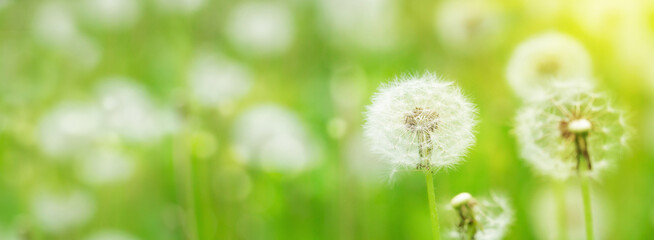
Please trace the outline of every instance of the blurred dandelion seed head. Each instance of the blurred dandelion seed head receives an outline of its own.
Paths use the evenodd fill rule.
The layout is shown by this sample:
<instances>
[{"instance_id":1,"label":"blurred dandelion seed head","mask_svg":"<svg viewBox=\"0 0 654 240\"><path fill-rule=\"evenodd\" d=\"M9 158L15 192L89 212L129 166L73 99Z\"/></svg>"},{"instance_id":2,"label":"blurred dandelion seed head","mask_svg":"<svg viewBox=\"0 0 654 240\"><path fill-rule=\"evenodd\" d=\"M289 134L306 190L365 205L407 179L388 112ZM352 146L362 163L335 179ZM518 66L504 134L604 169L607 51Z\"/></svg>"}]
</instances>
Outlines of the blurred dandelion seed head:
<instances>
[{"instance_id":1,"label":"blurred dandelion seed head","mask_svg":"<svg viewBox=\"0 0 654 240\"><path fill-rule=\"evenodd\" d=\"M464 48L468 48L472 45L478 45L490 42L497 36L502 26L501 16L495 6L487 1L447 1L439 5L436 11L435 17L436 29L438 34L446 45Z\"/></svg>"},{"instance_id":2,"label":"blurred dandelion seed head","mask_svg":"<svg viewBox=\"0 0 654 240\"><path fill-rule=\"evenodd\" d=\"M226 33L231 42L242 52L254 56L273 56L282 54L291 46L294 40L295 30L294 21L291 10L288 6L277 3L249 2L236 6L230 15L228 21L226 28Z\"/></svg>"},{"instance_id":3,"label":"blurred dandelion seed head","mask_svg":"<svg viewBox=\"0 0 654 240\"><path fill-rule=\"evenodd\" d=\"M206 0L156 0L154 1L161 12L169 14L184 14L189 15L199 11L202 6L206 4Z\"/></svg>"},{"instance_id":4,"label":"blurred dandelion seed head","mask_svg":"<svg viewBox=\"0 0 654 240\"><path fill-rule=\"evenodd\" d=\"M234 136L234 141L239 159L252 166L256 167L260 167L268 171L278 172L297 173L308 168L315 163L317 147L315 140L311 138L305 127L303 122L299 119L295 113L281 106L270 104L264 104L253 107L241 114L236 120L233 132Z\"/></svg>"},{"instance_id":5,"label":"blurred dandelion seed head","mask_svg":"<svg viewBox=\"0 0 654 240\"><path fill-rule=\"evenodd\" d=\"M178 118L171 107L157 107L146 91L142 86L137 84L131 79L124 77L109 77L102 80L100 85L97 88L97 94L104 119L104 123L107 130L133 142L146 142L157 139L165 135L176 131Z\"/></svg>"},{"instance_id":6,"label":"blurred dandelion seed head","mask_svg":"<svg viewBox=\"0 0 654 240\"><path fill-rule=\"evenodd\" d=\"M606 95L596 92L588 80L575 81L553 82L550 87L531 102L527 104L517 113L515 133L522 148L521 155L539 173L559 179L565 179L575 174L576 162L576 148L573 138L575 133L581 131L587 134L586 143L593 167L590 176L596 176L603 171L612 166L624 150L628 133L624 112L613 107L611 102Z\"/></svg>"},{"instance_id":7,"label":"blurred dandelion seed head","mask_svg":"<svg viewBox=\"0 0 654 240\"><path fill-rule=\"evenodd\" d=\"M102 117L101 113L97 107L90 103L81 103L65 102L56 106L43 116L39 124L38 139L42 151L48 155L56 157L67 156L75 154L79 151L87 147L101 134L102 128Z\"/></svg>"},{"instance_id":8,"label":"blurred dandelion seed head","mask_svg":"<svg viewBox=\"0 0 654 240\"><path fill-rule=\"evenodd\" d=\"M492 240L503 239L506 235L510 226L514 220L514 214L508 200L503 196L494 194L489 198L485 198L475 199L469 194L462 193L453 198L451 205L454 209L455 203L472 203L471 208L476 221L476 227L478 228L474 236L474 239L483 240ZM457 229L449 230L449 237L456 239L466 239L465 233L463 233Z\"/></svg>"},{"instance_id":9,"label":"blurred dandelion seed head","mask_svg":"<svg viewBox=\"0 0 654 240\"><path fill-rule=\"evenodd\" d=\"M79 163L78 172L79 176L84 182L95 185L101 185L115 183L124 181L131 177L134 171L134 161L124 154L116 150L107 148L96 149L86 153Z\"/></svg>"},{"instance_id":10,"label":"blurred dandelion seed head","mask_svg":"<svg viewBox=\"0 0 654 240\"><path fill-rule=\"evenodd\" d=\"M365 133L371 144L373 150L386 158L396 168L416 168L422 161L419 151L421 147L431 149L429 155L424 157L429 160L429 166L435 170L454 166L459 162L468 149L474 142L473 128L476 124L476 109L454 84L432 74L427 73L422 75L404 76L380 87L372 99L372 104L368 106L366 114Z\"/></svg>"},{"instance_id":11,"label":"blurred dandelion seed head","mask_svg":"<svg viewBox=\"0 0 654 240\"><path fill-rule=\"evenodd\" d=\"M521 44L515 49L508 64L507 71L507 77L509 83L517 95L524 99L529 100L536 90L542 88L555 79L559 81L573 80L577 81L590 79L592 68L590 57L582 45L573 38L563 34L554 32L550 32L532 37Z\"/></svg>"},{"instance_id":12,"label":"blurred dandelion seed head","mask_svg":"<svg viewBox=\"0 0 654 240\"><path fill-rule=\"evenodd\" d=\"M47 44L58 45L62 45L74 38L79 34L74 17L67 5L56 2L48 2L39 6L35 14L35 18L32 26L36 38L42 42Z\"/></svg>"},{"instance_id":13,"label":"blurred dandelion seed head","mask_svg":"<svg viewBox=\"0 0 654 240\"><path fill-rule=\"evenodd\" d=\"M102 229L104 230L99 230L94 232L83 239L86 240L137 240L140 238L137 238L130 234L126 232L121 230L111 229Z\"/></svg>"},{"instance_id":14,"label":"blurred dandelion seed head","mask_svg":"<svg viewBox=\"0 0 654 240\"><path fill-rule=\"evenodd\" d=\"M191 93L197 102L204 106L214 106L218 107L234 101L248 93L252 85L252 74L250 70L244 66L220 56L216 56L206 53L198 53L191 66L188 73L189 82Z\"/></svg>"},{"instance_id":15,"label":"blurred dandelion seed head","mask_svg":"<svg viewBox=\"0 0 654 240\"><path fill-rule=\"evenodd\" d=\"M43 191L36 194L32 200L32 213L37 223L44 232L57 233L65 231L75 227L78 227L87 222L92 216L96 207L90 196L85 193L78 190L67 192L61 192Z\"/></svg>"},{"instance_id":16,"label":"blurred dandelion seed head","mask_svg":"<svg viewBox=\"0 0 654 240\"><path fill-rule=\"evenodd\" d=\"M397 4L397 0L360 0L356 1L346 0L319 0L323 20L329 31L325 34L340 36L331 40L338 44L352 44L360 48L376 51L380 51L391 49L396 46L399 41L398 34L399 32L397 24L398 17Z\"/></svg>"},{"instance_id":17,"label":"blurred dandelion seed head","mask_svg":"<svg viewBox=\"0 0 654 240\"><path fill-rule=\"evenodd\" d=\"M86 20L91 22L102 28L113 30L116 29L122 29L133 25L138 18L140 13L140 2L132 0L85 0L81 7L81 12Z\"/></svg>"}]
</instances>

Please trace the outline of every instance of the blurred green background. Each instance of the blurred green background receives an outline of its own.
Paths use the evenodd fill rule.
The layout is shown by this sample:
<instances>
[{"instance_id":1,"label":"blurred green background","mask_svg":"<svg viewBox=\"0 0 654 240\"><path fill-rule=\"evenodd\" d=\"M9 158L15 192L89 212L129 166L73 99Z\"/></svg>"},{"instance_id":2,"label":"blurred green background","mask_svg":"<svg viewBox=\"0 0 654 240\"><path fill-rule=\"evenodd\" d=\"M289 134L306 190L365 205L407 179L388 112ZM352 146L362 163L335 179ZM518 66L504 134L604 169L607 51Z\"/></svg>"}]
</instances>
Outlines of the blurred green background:
<instances>
[{"instance_id":1,"label":"blurred green background","mask_svg":"<svg viewBox=\"0 0 654 240\"><path fill-rule=\"evenodd\" d=\"M200 0L78 0L64 1L0 0L0 239L428 239L431 233L423 175L407 173L389 180L388 172L378 171L376 156L369 154L360 139L363 113L375 88L401 74L431 71L457 82L479 109L477 142L462 165L434 177L444 230L454 227L454 214L444 209L452 196L464 191L483 197L496 192L508 196L516 214L507 239L545 239L556 226L552 217L540 214L553 206L542 203L551 187L550 180L536 176L520 157L512 131L514 114L521 104L505 80L506 65L515 46L529 37L551 30L576 37L589 51L599 85L630 111L630 122L636 133L628 153L611 172L592 186L595 197L597 239L649 239L654 233L654 65L654 3L650 1L478 1L467 4L440 1L356 0L220 1ZM273 109L270 115L255 115L255 123L247 123L245 114L265 105ZM581 202L576 181L569 181L571 202ZM570 216L570 230L584 228L579 216ZM262 145L256 137L268 138L267 130L283 135ZM67 102L84 103L91 107L60 107ZM95 152L118 152L124 158L101 155ZM48 122L62 108L64 118ZM84 115L99 110L99 115Z\"/></svg>"}]
</instances>

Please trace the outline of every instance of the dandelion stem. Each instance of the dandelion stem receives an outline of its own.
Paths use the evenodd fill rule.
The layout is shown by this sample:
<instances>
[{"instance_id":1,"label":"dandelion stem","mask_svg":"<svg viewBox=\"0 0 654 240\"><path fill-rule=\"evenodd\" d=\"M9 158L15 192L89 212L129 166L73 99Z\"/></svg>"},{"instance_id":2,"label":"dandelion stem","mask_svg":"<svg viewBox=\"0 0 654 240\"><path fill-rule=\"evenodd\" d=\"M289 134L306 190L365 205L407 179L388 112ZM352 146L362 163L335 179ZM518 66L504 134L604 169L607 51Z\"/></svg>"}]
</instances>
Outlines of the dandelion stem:
<instances>
[{"instance_id":1,"label":"dandelion stem","mask_svg":"<svg viewBox=\"0 0 654 240\"><path fill-rule=\"evenodd\" d=\"M583 202L584 207L585 225L587 240L594 240L593 231L593 225L591 207L590 192L589 185L589 181L588 176L583 172L588 171L583 167L580 169L584 169L580 172L581 182L581 190ZM589 160L584 158L587 162Z\"/></svg>"},{"instance_id":2,"label":"dandelion stem","mask_svg":"<svg viewBox=\"0 0 654 240\"><path fill-rule=\"evenodd\" d=\"M428 195L429 204L431 219L433 235L433 239L436 240L440 240L440 232L439 223L436 205L434 188L432 174L430 171L425 171L426 182Z\"/></svg>"}]
</instances>

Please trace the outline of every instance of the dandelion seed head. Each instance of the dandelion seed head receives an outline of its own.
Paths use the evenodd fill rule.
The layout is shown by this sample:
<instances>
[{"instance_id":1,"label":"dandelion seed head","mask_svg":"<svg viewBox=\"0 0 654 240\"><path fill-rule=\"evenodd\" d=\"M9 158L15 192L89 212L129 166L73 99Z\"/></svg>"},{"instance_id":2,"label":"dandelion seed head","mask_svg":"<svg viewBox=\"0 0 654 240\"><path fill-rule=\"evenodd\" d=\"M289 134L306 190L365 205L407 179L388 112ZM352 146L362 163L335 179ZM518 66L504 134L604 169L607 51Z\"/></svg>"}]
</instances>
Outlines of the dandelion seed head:
<instances>
[{"instance_id":1,"label":"dandelion seed head","mask_svg":"<svg viewBox=\"0 0 654 240\"><path fill-rule=\"evenodd\" d=\"M133 160L119 151L107 148L99 148L89 152L84 155L79 164L78 175L84 182L95 185L101 185L115 183L125 181L132 175L134 167L133 164Z\"/></svg>"},{"instance_id":2,"label":"dandelion seed head","mask_svg":"<svg viewBox=\"0 0 654 240\"><path fill-rule=\"evenodd\" d=\"M185 14L189 15L194 13L198 11L206 2L206 0L154 0L158 8L163 12L169 14Z\"/></svg>"},{"instance_id":3,"label":"dandelion seed head","mask_svg":"<svg viewBox=\"0 0 654 240\"><path fill-rule=\"evenodd\" d=\"M462 204L473 203L470 206L472 209L474 217L478 224L474 239L487 240L494 240L503 239L506 235L514 219L514 213L507 199L502 196L494 194L489 198L474 199L470 194L462 193L452 199L451 207L456 208ZM449 232L449 236L455 239L465 239L463 233L457 229L453 229Z\"/></svg>"},{"instance_id":4,"label":"dandelion seed head","mask_svg":"<svg viewBox=\"0 0 654 240\"><path fill-rule=\"evenodd\" d=\"M583 46L576 40L569 36L559 33L551 32L532 37L527 40L516 48L508 64L507 71L507 77L509 83L517 95L527 100L531 98L535 91L544 87L550 82L554 80L560 81L573 80L577 81L582 80L590 80L592 68L590 57Z\"/></svg>"},{"instance_id":5,"label":"dandelion seed head","mask_svg":"<svg viewBox=\"0 0 654 240\"><path fill-rule=\"evenodd\" d=\"M39 6L35 14L35 18L33 24L33 30L36 38L42 42L47 44L58 45L64 44L68 41L74 38L79 34L78 31L75 20L68 6L61 3L53 2L48 2Z\"/></svg>"},{"instance_id":6,"label":"dandelion seed head","mask_svg":"<svg viewBox=\"0 0 654 240\"><path fill-rule=\"evenodd\" d=\"M43 191L36 194L32 200L32 213L37 223L44 231L52 233L59 233L75 227L79 227L90 219L94 212L95 206L93 201L86 193L76 190L69 192L61 192Z\"/></svg>"},{"instance_id":7,"label":"dandelion seed head","mask_svg":"<svg viewBox=\"0 0 654 240\"><path fill-rule=\"evenodd\" d=\"M227 104L245 95L251 89L252 83L252 72L244 66L220 56L216 56L206 53L202 53L197 55L193 61L188 73L189 82L191 93L195 100L200 104L206 106L217 106Z\"/></svg>"},{"instance_id":8,"label":"dandelion seed head","mask_svg":"<svg viewBox=\"0 0 654 240\"><path fill-rule=\"evenodd\" d=\"M404 168L415 169L423 160L420 155L421 148L429 150L429 154L424 154L429 161L428 165L435 170L454 166L460 161L467 150L474 142L473 128L476 124L476 109L454 84L432 74L427 73L423 75L404 76L380 87L372 99L372 104L368 106L366 114L365 134L370 142L373 150L383 156L397 168Z\"/></svg>"},{"instance_id":9,"label":"dandelion seed head","mask_svg":"<svg viewBox=\"0 0 654 240\"><path fill-rule=\"evenodd\" d=\"M320 0L320 6L321 14L331 34L341 36L333 39L338 44L355 45L360 48L370 50L381 51L390 49L396 46L399 42L397 20L398 20L397 1L393 0L362 0L358 1L344 0Z\"/></svg>"},{"instance_id":10,"label":"dandelion seed head","mask_svg":"<svg viewBox=\"0 0 654 240\"><path fill-rule=\"evenodd\" d=\"M623 139L628 139L628 131L627 126L618 120L623 117L622 111L612 111L612 104L608 97L595 91L589 80L576 81L553 82L540 96L524 106L517 114L515 133L521 146L521 155L539 173L559 179L565 179L575 174L577 163L576 156L575 134L587 134L586 143L593 167L590 172L591 176L596 176L611 166L613 162L620 158L624 148L611 146L619 146Z\"/></svg>"},{"instance_id":11,"label":"dandelion seed head","mask_svg":"<svg viewBox=\"0 0 654 240\"><path fill-rule=\"evenodd\" d=\"M490 42L501 29L501 22L500 15L494 5L486 1L445 1L438 7L435 20L438 34L442 39L445 44L457 47L467 47L484 43Z\"/></svg>"},{"instance_id":12,"label":"dandelion seed head","mask_svg":"<svg viewBox=\"0 0 654 240\"><path fill-rule=\"evenodd\" d=\"M106 130L116 134L130 141L137 142L145 142L157 139L176 130L178 118L171 107L161 107L157 106L143 87L127 77L116 76L114 77L109 77L99 80L102 82L97 88L97 97L104 119L104 123Z\"/></svg>"},{"instance_id":13,"label":"dandelion seed head","mask_svg":"<svg viewBox=\"0 0 654 240\"><path fill-rule=\"evenodd\" d=\"M83 102L63 102L56 106L42 117L39 124L38 137L40 147L45 154L56 157L75 155L81 150L90 145L102 132L102 117L101 113L94 104Z\"/></svg>"},{"instance_id":14,"label":"dandelion seed head","mask_svg":"<svg viewBox=\"0 0 654 240\"><path fill-rule=\"evenodd\" d=\"M229 18L226 31L229 38L236 47L243 52L255 56L271 56L278 55L286 51L292 45L295 32L294 21L290 10L286 5L273 3L256 3L250 2L236 6Z\"/></svg>"},{"instance_id":15,"label":"dandelion seed head","mask_svg":"<svg viewBox=\"0 0 654 240\"><path fill-rule=\"evenodd\" d=\"M139 1L129 0L85 0L81 7L81 11L85 19L103 28L111 30L125 28L131 26L138 19L140 10Z\"/></svg>"},{"instance_id":16,"label":"dandelion seed head","mask_svg":"<svg viewBox=\"0 0 654 240\"><path fill-rule=\"evenodd\" d=\"M310 167L315 164L316 157L317 145L313 138L310 137L303 123L296 114L285 108L277 105L269 104L262 104L254 107L241 114L237 119L233 131L235 147L240 160L249 165L254 167L258 167L268 171L290 173L298 173Z\"/></svg>"}]
</instances>

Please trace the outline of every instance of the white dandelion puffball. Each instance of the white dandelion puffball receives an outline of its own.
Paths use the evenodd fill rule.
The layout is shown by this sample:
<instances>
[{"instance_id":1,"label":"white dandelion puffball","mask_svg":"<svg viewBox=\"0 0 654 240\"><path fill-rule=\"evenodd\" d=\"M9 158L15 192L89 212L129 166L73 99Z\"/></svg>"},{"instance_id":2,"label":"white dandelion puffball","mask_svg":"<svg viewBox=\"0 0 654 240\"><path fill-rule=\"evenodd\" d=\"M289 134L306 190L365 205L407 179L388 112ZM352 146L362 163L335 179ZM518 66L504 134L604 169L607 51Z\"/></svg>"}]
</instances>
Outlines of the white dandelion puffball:
<instances>
[{"instance_id":1,"label":"white dandelion puffball","mask_svg":"<svg viewBox=\"0 0 654 240\"><path fill-rule=\"evenodd\" d=\"M65 231L72 228L77 227L87 222L92 216L96 207L90 196L83 192L79 191L73 191L65 193L47 191L43 191L35 195L32 202L32 213L38 225L46 232L57 233Z\"/></svg>"},{"instance_id":2,"label":"white dandelion puffball","mask_svg":"<svg viewBox=\"0 0 654 240\"><path fill-rule=\"evenodd\" d=\"M79 163L78 176L84 181L90 184L98 185L115 183L127 180L132 175L134 166L133 165L133 160L124 154L118 151L110 149L96 149L98 150L91 151L84 156Z\"/></svg>"},{"instance_id":3,"label":"white dandelion puffball","mask_svg":"<svg viewBox=\"0 0 654 240\"><path fill-rule=\"evenodd\" d=\"M134 24L134 22L138 19L140 12L140 8L139 1L129 0L85 0L81 7L83 16L89 21L105 29L119 29L128 27Z\"/></svg>"},{"instance_id":4,"label":"white dandelion puffball","mask_svg":"<svg viewBox=\"0 0 654 240\"><path fill-rule=\"evenodd\" d=\"M245 53L255 56L267 56L278 55L286 51L292 45L295 32L293 17L290 10L286 5L273 3L253 2L249 2L237 6L232 11L229 18L226 29L226 34L233 44L240 50Z\"/></svg>"},{"instance_id":5,"label":"white dandelion puffball","mask_svg":"<svg viewBox=\"0 0 654 240\"><path fill-rule=\"evenodd\" d=\"M36 11L33 26L33 30L36 38L42 42L47 44L58 45L66 44L70 40L76 37L79 33L73 15L68 7L62 3L52 2L42 4Z\"/></svg>"},{"instance_id":6,"label":"white dandelion puffball","mask_svg":"<svg viewBox=\"0 0 654 240\"><path fill-rule=\"evenodd\" d=\"M103 229L105 230L101 230L94 232L85 238L83 239L88 240L137 240L140 238L137 238L130 234L126 232L121 230L109 229Z\"/></svg>"},{"instance_id":7,"label":"white dandelion puffball","mask_svg":"<svg viewBox=\"0 0 654 240\"><path fill-rule=\"evenodd\" d=\"M573 79L579 80L579 78L591 76L592 67L590 57L583 46L575 39L566 35L554 32L550 32L532 37L518 46L513 53L507 67L507 78L509 83L517 95L526 100L530 99L533 93L541 89L554 79L561 81Z\"/></svg>"},{"instance_id":8,"label":"white dandelion puffball","mask_svg":"<svg viewBox=\"0 0 654 240\"><path fill-rule=\"evenodd\" d=\"M103 114L105 127L109 131L134 142L145 142L156 139L175 131L177 118L172 108L159 107L155 105L150 97L142 86L135 83L131 79L123 77L109 77L101 80L102 83L97 87L97 98Z\"/></svg>"},{"instance_id":9,"label":"white dandelion puffball","mask_svg":"<svg viewBox=\"0 0 654 240\"><path fill-rule=\"evenodd\" d=\"M427 73L423 75L404 76L380 87L372 99L372 104L368 106L366 114L365 134L372 144L372 150L386 157L395 168L402 167L425 170L436 170L453 166L460 162L463 156L475 141L473 128L476 124L476 111L475 107L452 82L446 81L433 74Z\"/></svg>"},{"instance_id":10,"label":"white dandelion puffball","mask_svg":"<svg viewBox=\"0 0 654 240\"><path fill-rule=\"evenodd\" d=\"M303 123L294 113L287 109L280 106L269 104L256 106L250 109L237 118L234 129L234 140L237 152L242 160L249 165L261 168L268 171L295 173L308 168L314 164L316 156L316 144L309 135Z\"/></svg>"},{"instance_id":11,"label":"white dandelion puffball","mask_svg":"<svg viewBox=\"0 0 654 240\"><path fill-rule=\"evenodd\" d=\"M329 30L327 34L339 37L330 38L338 43L346 45L353 44L360 48L371 50L384 50L389 49L397 45L398 39L398 9L396 0L321 0L319 1L322 18Z\"/></svg>"},{"instance_id":12,"label":"white dandelion puffball","mask_svg":"<svg viewBox=\"0 0 654 240\"><path fill-rule=\"evenodd\" d=\"M490 198L484 198L478 199L474 198L468 193L461 193L453 198L450 206L457 212L458 219L462 221L461 216L472 217L476 222L477 226L466 226L476 228L474 238L472 239L481 240L499 240L505 237L514 218L513 211L509 204L508 200L504 197L495 194ZM462 224L456 229L450 230L449 235L454 239L467 239L467 228L462 227L466 224ZM466 212L471 210L471 214Z\"/></svg>"},{"instance_id":13,"label":"white dandelion puffball","mask_svg":"<svg viewBox=\"0 0 654 240\"><path fill-rule=\"evenodd\" d=\"M8 5L13 2L11 1L13 0L0 0L0 10L2 10Z\"/></svg>"},{"instance_id":14,"label":"white dandelion puffball","mask_svg":"<svg viewBox=\"0 0 654 240\"><path fill-rule=\"evenodd\" d=\"M613 107L605 95L594 91L593 86L587 80L555 82L536 99L522 108L517 114L515 131L518 141L521 146L521 155L538 173L560 179L565 179L575 174L577 167L584 167L588 170L588 166L577 166L577 150L582 149L581 154L590 157L591 166L590 175L595 176L612 165L620 156L628 140L626 119L623 112Z\"/></svg>"},{"instance_id":15,"label":"white dandelion puffball","mask_svg":"<svg viewBox=\"0 0 654 240\"><path fill-rule=\"evenodd\" d=\"M539 190L532 196L530 209L529 213L538 239L547 240L552 240L559 239L560 236L558 224L559 220L556 193L554 189L544 188ZM565 189L562 189L564 208L564 213L568 239L585 239L586 235L585 228L584 209L582 197L579 193L579 186L568 185ZM605 196L591 190L591 200L593 223L593 228L595 239L602 240L607 238L610 234L611 226L613 226L612 217L610 217L611 206L607 204Z\"/></svg>"},{"instance_id":16,"label":"white dandelion puffball","mask_svg":"<svg viewBox=\"0 0 654 240\"><path fill-rule=\"evenodd\" d=\"M232 61L206 53L202 53L197 55L193 61L188 73L188 79L192 96L200 104L206 106L214 106L228 103L237 99L245 95L251 89L253 76L250 70L244 66Z\"/></svg>"},{"instance_id":17,"label":"white dandelion puffball","mask_svg":"<svg viewBox=\"0 0 654 240\"><path fill-rule=\"evenodd\" d=\"M65 102L56 106L41 119L39 124L38 133L39 145L43 152L48 155L57 157L71 155L75 154L91 145L94 141L102 132L102 117L101 113L96 105L92 103L81 103Z\"/></svg>"},{"instance_id":18,"label":"white dandelion puffball","mask_svg":"<svg viewBox=\"0 0 654 240\"><path fill-rule=\"evenodd\" d=\"M478 45L490 42L499 32L501 25L501 16L494 5L486 1L447 1L442 3L436 11L435 17L436 29L439 36L445 44L452 46L467 48L472 44Z\"/></svg>"},{"instance_id":19,"label":"white dandelion puffball","mask_svg":"<svg viewBox=\"0 0 654 240\"><path fill-rule=\"evenodd\" d=\"M33 32L37 40L41 43L45 45L59 50L69 59L75 62L81 68L85 70L91 69L96 66L100 59L102 54L101 50L93 40L79 32L78 28L71 10L68 6L61 3L54 2L50 2L41 5L37 10L33 24Z\"/></svg>"}]
</instances>

